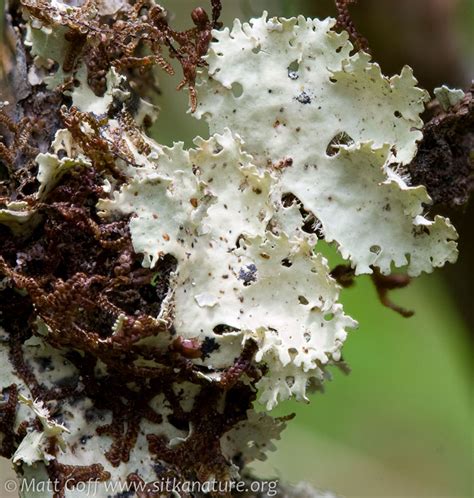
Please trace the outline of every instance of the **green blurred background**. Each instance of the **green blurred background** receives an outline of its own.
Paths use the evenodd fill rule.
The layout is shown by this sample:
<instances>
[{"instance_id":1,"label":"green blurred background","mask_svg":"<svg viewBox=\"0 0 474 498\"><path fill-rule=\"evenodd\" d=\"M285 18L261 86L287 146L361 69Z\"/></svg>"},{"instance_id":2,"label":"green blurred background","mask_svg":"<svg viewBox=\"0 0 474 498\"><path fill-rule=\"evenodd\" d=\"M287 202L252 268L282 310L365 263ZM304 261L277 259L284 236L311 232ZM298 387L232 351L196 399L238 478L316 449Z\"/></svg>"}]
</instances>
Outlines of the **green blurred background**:
<instances>
[{"instance_id":1,"label":"green blurred background","mask_svg":"<svg viewBox=\"0 0 474 498\"><path fill-rule=\"evenodd\" d=\"M406 320L380 305L369 278L360 279L355 288L343 291L343 302L348 313L360 322L359 329L351 333L345 347L345 359L353 369L349 377L335 371L333 382L327 382L325 395L315 395L309 405L288 402L279 407L277 414L297 413L267 461L253 466L260 477L276 477L292 482L303 480L346 497L474 497L472 356L474 339L473 259L472 209L463 213L449 213L461 230L461 257L458 265L418 279L407 289L394 294L395 301L417 311L415 317ZM359 6L352 9L361 32L368 37L376 59L388 74L398 71L405 62L410 64L423 85L430 89L444 82L466 87L473 77L474 61L474 0L359 0ZM187 94L173 91L180 78L162 77L163 94L157 100L163 112L152 132L159 142L166 144L181 140L191 146L194 135L208 136L206 125L186 114ZM245 20L266 10L272 15L322 15L335 14L331 0L223 0L225 25L230 25L234 16ZM190 0L163 0L162 4L170 11L178 26L188 27L191 8L206 3Z\"/></svg>"}]
</instances>

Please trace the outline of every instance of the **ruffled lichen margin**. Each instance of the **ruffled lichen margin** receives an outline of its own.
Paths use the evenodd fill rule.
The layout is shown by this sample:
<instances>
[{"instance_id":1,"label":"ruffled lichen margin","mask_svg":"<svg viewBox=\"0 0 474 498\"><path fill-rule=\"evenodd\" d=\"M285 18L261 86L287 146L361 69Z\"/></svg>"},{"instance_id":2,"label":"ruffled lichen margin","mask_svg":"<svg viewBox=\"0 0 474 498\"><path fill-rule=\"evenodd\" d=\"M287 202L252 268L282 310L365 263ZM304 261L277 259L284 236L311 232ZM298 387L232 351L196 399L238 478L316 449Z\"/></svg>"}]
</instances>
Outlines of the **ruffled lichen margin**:
<instances>
[{"instance_id":1,"label":"ruffled lichen margin","mask_svg":"<svg viewBox=\"0 0 474 498\"><path fill-rule=\"evenodd\" d=\"M247 463L264 457L288 422L255 408L258 401L268 410L289 397L308 402L308 394L321 388L331 365L342 366L341 347L356 322L345 314L339 300L340 287L320 251L321 239L333 245L357 275L375 272L384 276L403 266L411 277L456 260L456 231L445 217L429 217L430 198L423 185L413 185L408 170L422 136L420 115L428 98L407 67L397 76L388 79L363 51L355 53L346 33L336 33L334 20L260 18L218 31L219 2L213 2L212 20L201 8L193 11L194 28L181 34L169 26L165 10L151 2L89 2L81 8L54 2L24 0L12 17L28 80L28 95L13 109L5 103L0 112L3 138L0 225L0 281L1 454L12 459L19 476L59 482L55 497L79 496L75 484L97 480L96 496L108 496L105 485L110 480L150 485L146 496L154 496L153 483L170 476L181 481L231 481L244 475ZM195 116L209 121L210 138L196 138L194 148L160 146L144 132L158 114L147 99L154 80L154 64L171 73L164 51L179 59Z\"/></svg>"}]
</instances>

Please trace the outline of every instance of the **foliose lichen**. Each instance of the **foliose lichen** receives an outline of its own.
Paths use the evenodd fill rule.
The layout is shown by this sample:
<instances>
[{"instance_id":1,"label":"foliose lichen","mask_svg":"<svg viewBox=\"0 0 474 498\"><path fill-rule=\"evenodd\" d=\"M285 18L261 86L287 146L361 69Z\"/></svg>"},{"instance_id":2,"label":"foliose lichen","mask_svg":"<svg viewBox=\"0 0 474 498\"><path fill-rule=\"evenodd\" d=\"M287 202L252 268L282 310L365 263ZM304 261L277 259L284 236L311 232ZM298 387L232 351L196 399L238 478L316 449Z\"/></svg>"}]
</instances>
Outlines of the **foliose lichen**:
<instances>
[{"instance_id":1,"label":"foliose lichen","mask_svg":"<svg viewBox=\"0 0 474 498\"><path fill-rule=\"evenodd\" d=\"M0 276L0 354L3 367L0 376L1 454L13 460L19 475L59 481L56 498L81 496L73 486L93 479L99 482L95 496L108 496L107 482L149 485L145 496L152 496L151 484L169 476L183 480L236 480L251 460L264 458L288 421L255 409L258 400L269 410L290 397L306 401L310 392L321 389L330 365L344 366L340 349L356 322L345 314L339 300L340 286L320 251L321 239L334 245L356 274L373 272L388 275L398 266L415 276L456 260L456 231L445 217L428 217L429 197L424 186L412 184L407 167L417 152L426 92L418 88L410 68L388 79L363 51L355 53L346 33L337 33L334 20L260 18L217 31L220 4L214 0L212 21L202 9L193 10L194 27L185 33L172 30L164 10L153 2L88 2L81 7L55 2L24 0L21 33L29 50L30 101L44 91L60 96L54 109L61 117L61 126L32 132L31 151L26 151L19 127L2 108L2 121L21 156L8 155L5 143L0 157L9 173L2 185ZM193 109L210 124L211 137L195 139L195 148L160 146L144 131L156 115L139 83L137 69L147 74L153 64L171 72L162 52L165 48L181 62ZM26 153L34 155L28 171L33 192L20 193L19 161ZM197 102L195 88L198 66L200 71Z\"/></svg>"}]
</instances>

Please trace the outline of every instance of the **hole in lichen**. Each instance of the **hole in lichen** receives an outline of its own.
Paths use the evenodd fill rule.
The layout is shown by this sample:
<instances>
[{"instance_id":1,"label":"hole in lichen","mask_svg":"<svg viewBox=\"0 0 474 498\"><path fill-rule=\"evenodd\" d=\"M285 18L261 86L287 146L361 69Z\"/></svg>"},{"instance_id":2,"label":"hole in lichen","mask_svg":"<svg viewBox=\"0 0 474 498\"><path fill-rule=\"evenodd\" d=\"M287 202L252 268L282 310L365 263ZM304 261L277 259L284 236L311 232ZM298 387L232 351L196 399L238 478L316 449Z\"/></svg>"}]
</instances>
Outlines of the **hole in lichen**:
<instances>
[{"instance_id":1,"label":"hole in lichen","mask_svg":"<svg viewBox=\"0 0 474 498\"><path fill-rule=\"evenodd\" d=\"M340 146L343 145L349 146L353 144L354 140L344 131L335 135L328 145L326 150L326 154L331 157L336 155L339 151Z\"/></svg>"},{"instance_id":2,"label":"hole in lichen","mask_svg":"<svg viewBox=\"0 0 474 498\"><path fill-rule=\"evenodd\" d=\"M169 423L174 427L179 430L189 432L189 421L178 417L173 414L169 414L167 418Z\"/></svg>"},{"instance_id":3,"label":"hole in lichen","mask_svg":"<svg viewBox=\"0 0 474 498\"><path fill-rule=\"evenodd\" d=\"M289 388L293 387L294 383L295 383L295 378L292 376L287 376L285 380Z\"/></svg>"},{"instance_id":4,"label":"hole in lichen","mask_svg":"<svg viewBox=\"0 0 474 498\"><path fill-rule=\"evenodd\" d=\"M287 207L291 207L294 203L300 202L299 201L294 194L290 193L286 193L282 195L281 200L283 206L289 208Z\"/></svg>"},{"instance_id":5,"label":"hole in lichen","mask_svg":"<svg viewBox=\"0 0 474 498\"><path fill-rule=\"evenodd\" d=\"M284 258L281 262L282 266L284 266L290 268L293 264L288 258Z\"/></svg>"},{"instance_id":6,"label":"hole in lichen","mask_svg":"<svg viewBox=\"0 0 474 498\"><path fill-rule=\"evenodd\" d=\"M311 334L309 332L305 332L304 334L304 338L306 342L310 342L311 338Z\"/></svg>"},{"instance_id":7,"label":"hole in lichen","mask_svg":"<svg viewBox=\"0 0 474 498\"><path fill-rule=\"evenodd\" d=\"M299 71L300 65L298 61L296 60L295 59L288 67L288 77L293 80L295 80L299 78Z\"/></svg>"},{"instance_id":8,"label":"hole in lichen","mask_svg":"<svg viewBox=\"0 0 474 498\"><path fill-rule=\"evenodd\" d=\"M223 335L229 333L237 332L240 330L236 328L225 324L219 324L213 328L213 332L218 335Z\"/></svg>"},{"instance_id":9,"label":"hole in lichen","mask_svg":"<svg viewBox=\"0 0 474 498\"><path fill-rule=\"evenodd\" d=\"M370 252L374 254L380 254L381 250L381 247L378 245L374 245L370 247Z\"/></svg>"},{"instance_id":10,"label":"hole in lichen","mask_svg":"<svg viewBox=\"0 0 474 498\"><path fill-rule=\"evenodd\" d=\"M326 313L328 314L324 315L324 320L327 321L331 321L334 317L334 313Z\"/></svg>"},{"instance_id":11,"label":"hole in lichen","mask_svg":"<svg viewBox=\"0 0 474 498\"><path fill-rule=\"evenodd\" d=\"M4 163L0 161L0 181L3 181L8 179L9 177L9 172L7 167Z\"/></svg>"},{"instance_id":12,"label":"hole in lichen","mask_svg":"<svg viewBox=\"0 0 474 498\"><path fill-rule=\"evenodd\" d=\"M309 302L306 298L305 296L298 296L299 303L303 305L308 305L309 303Z\"/></svg>"},{"instance_id":13,"label":"hole in lichen","mask_svg":"<svg viewBox=\"0 0 474 498\"><path fill-rule=\"evenodd\" d=\"M214 155L219 155L224 149L224 148L221 144L217 143L216 143L212 151Z\"/></svg>"},{"instance_id":14,"label":"hole in lichen","mask_svg":"<svg viewBox=\"0 0 474 498\"><path fill-rule=\"evenodd\" d=\"M430 231L427 226L423 225L417 225L419 226L415 226L412 230L412 232L415 237L419 237L425 235L430 235Z\"/></svg>"},{"instance_id":15,"label":"hole in lichen","mask_svg":"<svg viewBox=\"0 0 474 498\"><path fill-rule=\"evenodd\" d=\"M299 206L301 215L303 219L303 223L302 230L307 233L316 234L319 239L324 239L324 234L322 230L322 224L318 218L311 213L305 210L302 203L294 194L290 193L286 193L282 195L281 201L283 206L287 208L292 206L293 204L297 204Z\"/></svg>"},{"instance_id":16,"label":"hole in lichen","mask_svg":"<svg viewBox=\"0 0 474 498\"><path fill-rule=\"evenodd\" d=\"M304 225L303 223L302 230L306 233L313 234L317 234L318 239L324 239L324 233L322 229L322 223L317 217L310 213L306 213L304 220Z\"/></svg>"},{"instance_id":17,"label":"hole in lichen","mask_svg":"<svg viewBox=\"0 0 474 498\"><path fill-rule=\"evenodd\" d=\"M56 153L59 159L65 159L63 158L67 157L67 151L65 149L61 149L56 152L58 153Z\"/></svg>"},{"instance_id":18,"label":"hole in lichen","mask_svg":"<svg viewBox=\"0 0 474 498\"><path fill-rule=\"evenodd\" d=\"M240 83L236 82L235 81L232 85L231 90L235 98L238 98L242 96L243 92L243 87Z\"/></svg>"},{"instance_id":19,"label":"hole in lichen","mask_svg":"<svg viewBox=\"0 0 474 498\"><path fill-rule=\"evenodd\" d=\"M397 118L401 118L402 116L401 112L397 110L394 112L394 116Z\"/></svg>"},{"instance_id":20,"label":"hole in lichen","mask_svg":"<svg viewBox=\"0 0 474 498\"><path fill-rule=\"evenodd\" d=\"M23 196L27 196L32 195L38 190L39 186L39 182L35 179L28 181L21 186L20 185L19 190Z\"/></svg>"}]
</instances>

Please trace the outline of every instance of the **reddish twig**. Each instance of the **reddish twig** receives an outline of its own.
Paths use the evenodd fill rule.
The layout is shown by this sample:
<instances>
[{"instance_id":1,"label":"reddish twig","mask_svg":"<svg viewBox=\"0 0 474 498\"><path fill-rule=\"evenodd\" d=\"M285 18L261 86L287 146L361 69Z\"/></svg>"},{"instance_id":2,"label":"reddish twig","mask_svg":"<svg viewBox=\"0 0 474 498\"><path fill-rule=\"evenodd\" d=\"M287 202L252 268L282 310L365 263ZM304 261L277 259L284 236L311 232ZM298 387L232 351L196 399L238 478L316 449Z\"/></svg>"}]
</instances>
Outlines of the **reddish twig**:
<instances>
[{"instance_id":1,"label":"reddish twig","mask_svg":"<svg viewBox=\"0 0 474 498\"><path fill-rule=\"evenodd\" d=\"M358 2L355 0L335 0L336 8L338 12L337 21L335 28L340 30L344 30L348 32L351 39L358 50L362 50L368 53L371 53L367 39L362 36L357 30L349 12L349 6Z\"/></svg>"}]
</instances>

